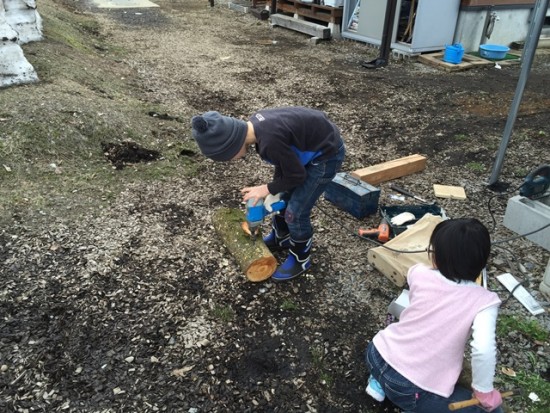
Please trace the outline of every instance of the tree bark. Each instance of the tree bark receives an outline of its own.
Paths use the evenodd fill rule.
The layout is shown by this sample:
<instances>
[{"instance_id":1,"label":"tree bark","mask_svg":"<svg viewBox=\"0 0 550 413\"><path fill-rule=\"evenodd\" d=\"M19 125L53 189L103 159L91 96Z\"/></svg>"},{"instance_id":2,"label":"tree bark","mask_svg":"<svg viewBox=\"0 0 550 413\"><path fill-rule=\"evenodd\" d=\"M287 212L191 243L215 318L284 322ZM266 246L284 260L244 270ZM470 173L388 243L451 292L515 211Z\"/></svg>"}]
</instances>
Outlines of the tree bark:
<instances>
[{"instance_id":1,"label":"tree bark","mask_svg":"<svg viewBox=\"0 0 550 413\"><path fill-rule=\"evenodd\" d=\"M257 282L266 280L275 272L277 265L277 261L266 246L260 236L253 242L243 230L241 225L245 220L245 216L243 212L237 209L222 208L215 211L212 217L212 221L215 229L226 247L233 256L248 279L253 282Z\"/></svg>"}]
</instances>

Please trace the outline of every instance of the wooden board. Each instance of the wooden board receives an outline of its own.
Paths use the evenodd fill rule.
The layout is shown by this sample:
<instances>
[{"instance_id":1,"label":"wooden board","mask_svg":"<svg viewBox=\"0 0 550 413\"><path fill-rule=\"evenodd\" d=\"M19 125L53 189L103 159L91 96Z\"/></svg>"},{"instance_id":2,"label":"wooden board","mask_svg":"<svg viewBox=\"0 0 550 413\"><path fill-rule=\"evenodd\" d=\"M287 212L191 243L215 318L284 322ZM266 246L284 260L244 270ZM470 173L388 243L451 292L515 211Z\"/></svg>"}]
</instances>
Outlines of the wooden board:
<instances>
[{"instance_id":1,"label":"wooden board","mask_svg":"<svg viewBox=\"0 0 550 413\"><path fill-rule=\"evenodd\" d=\"M278 10L304 17L329 23L342 24L343 8L338 8L312 3L307 3L296 0L277 0L276 6Z\"/></svg>"},{"instance_id":2,"label":"wooden board","mask_svg":"<svg viewBox=\"0 0 550 413\"><path fill-rule=\"evenodd\" d=\"M463 187L455 186L448 186L444 185L434 184L433 187L435 196L442 198L460 199L462 200L467 198L465 191Z\"/></svg>"},{"instance_id":3,"label":"wooden board","mask_svg":"<svg viewBox=\"0 0 550 413\"><path fill-rule=\"evenodd\" d=\"M498 63L501 66L511 65L520 63L520 59L513 59L494 61L496 60L490 60L477 56L469 54L464 54L462 62L458 64L454 64L443 61L444 52L436 52L438 53L424 54L420 55L417 59L421 62L450 72L461 71L481 66L493 66ZM512 50L509 54L515 54Z\"/></svg>"},{"instance_id":4,"label":"wooden board","mask_svg":"<svg viewBox=\"0 0 550 413\"><path fill-rule=\"evenodd\" d=\"M371 248L367 254L367 260L371 264L398 287L403 287L406 282L406 276L408 271L411 266L421 263L428 266L431 266L431 260L426 250L428 246L431 235L436 225L443 220L442 217L429 214L427 214L409 228L382 246ZM416 253L407 253L406 251L424 251ZM406 252L395 252L397 251L404 251Z\"/></svg>"},{"instance_id":5,"label":"wooden board","mask_svg":"<svg viewBox=\"0 0 550 413\"><path fill-rule=\"evenodd\" d=\"M434 67L440 68L450 72L459 71L470 69L474 67L481 66L494 63L482 58L465 54L463 57L462 62L458 64L454 64L446 62L442 60L444 53L442 52L437 52L439 53L423 54L418 57L419 61Z\"/></svg>"},{"instance_id":6,"label":"wooden board","mask_svg":"<svg viewBox=\"0 0 550 413\"><path fill-rule=\"evenodd\" d=\"M351 172L351 175L372 185L376 185L380 183L415 173L425 169L426 163L426 157L416 154L409 156L371 166Z\"/></svg>"}]
</instances>

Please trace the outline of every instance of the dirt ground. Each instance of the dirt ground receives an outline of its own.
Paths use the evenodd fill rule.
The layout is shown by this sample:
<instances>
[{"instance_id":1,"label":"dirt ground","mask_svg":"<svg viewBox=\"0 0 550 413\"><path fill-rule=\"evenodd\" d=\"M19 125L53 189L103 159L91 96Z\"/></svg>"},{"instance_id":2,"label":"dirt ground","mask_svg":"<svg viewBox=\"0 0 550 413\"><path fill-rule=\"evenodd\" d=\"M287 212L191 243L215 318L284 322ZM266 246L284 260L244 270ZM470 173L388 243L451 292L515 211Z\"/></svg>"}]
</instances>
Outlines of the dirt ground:
<instances>
[{"instance_id":1,"label":"dirt ground","mask_svg":"<svg viewBox=\"0 0 550 413\"><path fill-rule=\"evenodd\" d=\"M86 2L45 0L37 6L45 18L45 41L24 46L25 53L42 79L41 83L0 90L1 176L4 188L3 196L0 236L0 410L8 412L394 412L390 403L377 404L364 393L367 375L362 354L371 337L387 324L387 306L402 291L367 262L367 250L374 245L353 235L359 227L378 226L379 215L358 220L322 198L313 215L315 231L312 269L304 276L289 283L249 283L216 235L209 218L218 207L242 208L239 189L268 181L273 171L254 156L232 163L215 163L201 157L191 138L190 116L209 110L245 118L258 108L292 105L310 106L325 111L341 129L347 148L344 172L418 153L428 158L426 170L392 181L423 198L434 201L433 184L464 186L467 200L436 199L450 217L476 216L490 228L494 241L516 236L502 225L506 204L532 169L550 161L550 58L542 53L536 57L499 180L509 192L501 195L486 188L519 76L519 65L480 67L452 74L423 64L414 59L392 59L387 67L369 71L360 62L374 59L379 51L353 41L335 40L314 44L306 36L230 10L223 1L210 8L206 0L156 0L161 8L100 10ZM544 306L549 304L538 291L549 253L525 238L495 245L491 258L489 287L498 291L503 301L509 297L494 276L512 272ZM519 384L501 373L502 366L549 381L549 342L508 330L498 336L497 386L506 389ZM539 322L547 331L550 325L547 313L533 318L513 297L502 306L501 315ZM21 125L40 131L23 149L25 154L17 164L9 155L13 137L24 138ZM77 30L92 37L90 48L76 43L70 32L54 27L65 15L78 22ZM144 163L118 162L111 157L132 148L127 139L146 147ZM549 402L531 403L526 397L509 402L514 412L545 411ZM380 205L414 204L413 199L398 200L387 182L380 184Z\"/></svg>"}]
</instances>

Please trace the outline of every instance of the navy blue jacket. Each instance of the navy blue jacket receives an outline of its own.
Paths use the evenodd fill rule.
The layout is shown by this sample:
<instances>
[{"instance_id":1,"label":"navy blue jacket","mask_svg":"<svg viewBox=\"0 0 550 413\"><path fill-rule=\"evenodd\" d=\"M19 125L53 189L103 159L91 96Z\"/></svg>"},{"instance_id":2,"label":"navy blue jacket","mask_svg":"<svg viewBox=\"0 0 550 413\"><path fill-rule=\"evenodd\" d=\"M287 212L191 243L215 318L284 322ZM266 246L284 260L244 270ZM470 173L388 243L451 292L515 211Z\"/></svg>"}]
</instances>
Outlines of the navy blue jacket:
<instances>
[{"instance_id":1,"label":"navy blue jacket","mask_svg":"<svg viewBox=\"0 0 550 413\"><path fill-rule=\"evenodd\" d=\"M272 182L268 183L268 190L272 194L291 190L304 182L307 175L306 167L312 160L319 161L326 160L336 155L342 143L340 132L336 125L330 121L324 112L303 107L285 107L261 110L253 114L249 119L253 125L256 138L256 149L260 157L265 161L275 166L275 172Z\"/></svg>"}]
</instances>

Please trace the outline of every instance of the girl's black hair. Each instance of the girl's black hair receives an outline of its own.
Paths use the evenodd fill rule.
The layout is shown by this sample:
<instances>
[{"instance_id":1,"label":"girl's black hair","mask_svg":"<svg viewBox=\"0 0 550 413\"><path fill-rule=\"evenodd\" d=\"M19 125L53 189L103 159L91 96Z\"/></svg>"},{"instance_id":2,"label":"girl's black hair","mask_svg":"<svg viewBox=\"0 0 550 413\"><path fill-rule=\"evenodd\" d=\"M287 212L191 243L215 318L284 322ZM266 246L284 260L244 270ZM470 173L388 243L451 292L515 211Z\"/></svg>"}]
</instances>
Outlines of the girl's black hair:
<instances>
[{"instance_id":1,"label":"girl's black hair","mask_svg":"<svg viewBox=\"0 0 550 413\"><path fill-rule=\"evenodd\" d=\"M443 221L436 226L430 238L430 251L437 269L447 278L454 281L459 282L463 280L475 281L482 270L486 265L489 257L491 245L490 236L486 227L478 220L474 218L463 218L459 219L452 219Z\"/></svg>"}]
</instances>

